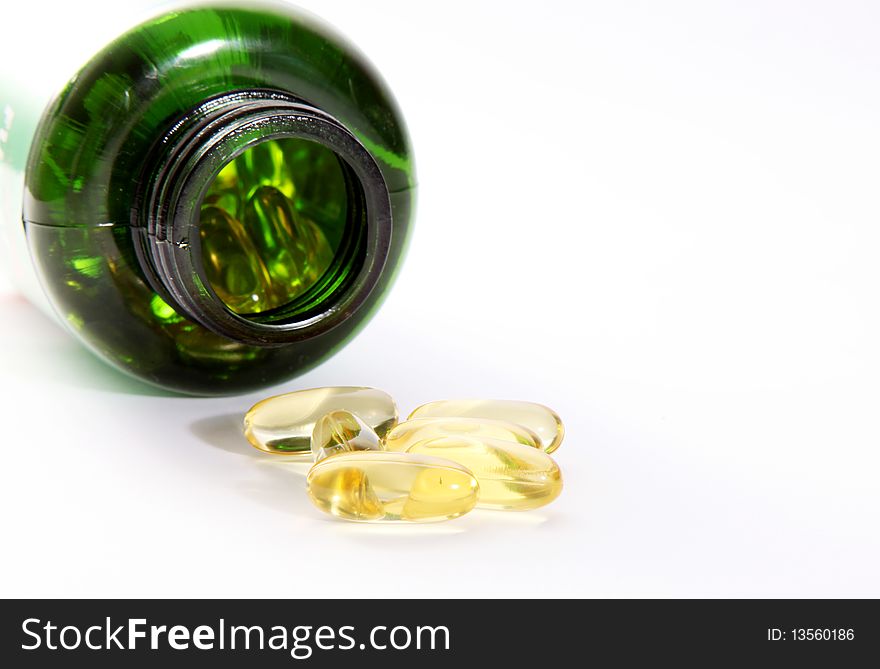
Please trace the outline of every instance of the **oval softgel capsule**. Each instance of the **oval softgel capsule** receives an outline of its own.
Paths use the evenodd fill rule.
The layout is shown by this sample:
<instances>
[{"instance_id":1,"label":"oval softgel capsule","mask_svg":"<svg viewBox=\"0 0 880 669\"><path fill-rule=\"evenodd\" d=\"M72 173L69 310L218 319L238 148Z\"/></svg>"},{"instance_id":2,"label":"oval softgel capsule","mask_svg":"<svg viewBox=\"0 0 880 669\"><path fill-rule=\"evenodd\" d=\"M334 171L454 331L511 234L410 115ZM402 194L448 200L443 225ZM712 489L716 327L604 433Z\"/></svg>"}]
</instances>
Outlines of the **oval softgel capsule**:
<instances>
[{"instance_id":1,"label":"oval softgel capsule","mask_svg":"<svg viewBox=\"0 0 880 669\"><path fill-rule=\"evenodd\" d=\"M345 410L355 414L381 438L398 422L398 410L391 396L381 390L365 387L324 387L293 392L271 397L255 404L247 413L244 420L244 433L249 442L256 448L269 454L312 456L311 438L317 421L328 413L337 410Z\"/></svg>"},{"instance_id":2,"label":"oval softgel capsule","mask_svg":"<svg viewBox=\"0 0 880 669\"><path fill-rule=\"evenodd\" d=\"M413 411L409 416L408 420L419 418L453 417L500 420L525 426L540 437L542 448L546 453L551 453L558 449L564 437L564 426L558 414L546 406L530 402L511 400L441 400L424 404Z\"/></svg>"},{"instance_id":3,"label":"oval softgel capsule","mask_svg":"<svg viewBox=\"0 0 880 669\"><path fill-rule=\"evenodd\" d=\"M357 451L338 454L316 463L307 475L308 496L319 509L336 517L353 521L394 522L398 521L427 522L447 520L463 515L473 509L478 499L479 485L473 473L457 463L432 456L381 451Z\"/></svg>"},{"instance_id":4,"label":"oval softgel capsule","mask_svg":"<svg viewBox=\"0 0 880 669\"><path fill-rule=\"evenodd\" d=\"M348 411L338 410L325 415L316 422L311 439L311 451L315 463L333 455L348 452L385 450L381 440L374 430L356 415Z\"/></svg>"},{"instance_id":5,"label":"oval softgel capsule","mask_svg":"<svg viewBox=\"0 0 880 669\"><path fill-rule=\"evenodd\" d=\"M403 452L416 443L445 436L465 436L477 438L494 438L523 444L535 448L542 448L542 439L527 427L506 421L472 418L450 417L437 417L435 418L415 418L402 422L389 431L384 441L387 450Z\"/></svg>"},{"instance_id":6,"label":"oval softgel capsule","mask_svg":"<svg viewBox=\"0 0 880 669\"><path fill-rule=\"evenodd\" d=\"M406 452L413 454L438 457L451 460L465 467L473 473L480 487L479 507L509 510L529 510L549 504L561 494L563 484L560 469L551 457L541 450L525 445L497 439L457 436L437 438L415 444Z\"/></svg>"}]
</instances>

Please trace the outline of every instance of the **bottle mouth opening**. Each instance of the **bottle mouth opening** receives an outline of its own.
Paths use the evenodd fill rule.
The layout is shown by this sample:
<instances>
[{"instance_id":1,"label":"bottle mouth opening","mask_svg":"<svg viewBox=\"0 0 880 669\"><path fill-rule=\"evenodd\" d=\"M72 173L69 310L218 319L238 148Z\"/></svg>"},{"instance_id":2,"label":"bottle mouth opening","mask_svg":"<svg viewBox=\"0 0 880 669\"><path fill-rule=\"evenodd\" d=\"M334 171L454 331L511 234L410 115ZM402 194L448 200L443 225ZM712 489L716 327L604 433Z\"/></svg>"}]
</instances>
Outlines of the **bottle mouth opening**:
<instances>
[{"instance_id":1,"label":"bottle mouth opening","mask_svg":"<svg viewBox=\"0 0 880 669\"><path fill-rule=\"evenodd\" d=\"M364 197L360 183L342 158L326 147L314 141L300 138L267 139L253 144L223 166L209 185L200 208L198 228L203 271L208 284L221 301L234 313L253 321L267 323L283 321L308 311L328 297L362 267L367 225L363 215Z\"/></svg>"},{"instance_id":2,"label":"bottle mouth opening","mask_svg":"<svg viewBox=\"0 0 880 669\"><path fill-rule=\"evenodd\" d=\"M142 198L138 256L152 285L169 304L214 332L240 342L257 345L276 345L309 339L337 326L364 303L381 275L391 242L391 210L387 186L372 156L348 129L325 113L283 93L262 90L231 93L206 102L175 125L157 146L157 156L148 162L153 175Z\"/></svg>"}]
</instances>

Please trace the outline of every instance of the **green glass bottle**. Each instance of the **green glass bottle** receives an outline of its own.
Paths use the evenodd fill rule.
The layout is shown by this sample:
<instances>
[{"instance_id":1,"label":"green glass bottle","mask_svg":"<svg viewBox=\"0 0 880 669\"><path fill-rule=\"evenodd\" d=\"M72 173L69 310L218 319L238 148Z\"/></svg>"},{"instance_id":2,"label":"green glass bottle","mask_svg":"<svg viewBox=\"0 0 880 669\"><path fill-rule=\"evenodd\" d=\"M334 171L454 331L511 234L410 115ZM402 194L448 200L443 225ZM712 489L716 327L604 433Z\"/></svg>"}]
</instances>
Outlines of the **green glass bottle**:
<instances>
[{"instance_id":1,"label":"green glass bottle","mask_svg":"<svg viewBox=\"0 0 880 669\"><path fill-rule=\"evenodd\" d=\"M25 228L28 248L43 288L59 316L86 345L109 363L143 380L175 391L207 395L239 393L277 383L303 373L335 352L361 328L387 292L408 240L414 193L414 173L407 134L398 109L381 78L354 48L325 26L287 6L251 3L202 5L167 12L130 30L93 57L34 122L27 104L13 90L0 90L0 190L4 217Z\"/></svg>"}]
</instances>

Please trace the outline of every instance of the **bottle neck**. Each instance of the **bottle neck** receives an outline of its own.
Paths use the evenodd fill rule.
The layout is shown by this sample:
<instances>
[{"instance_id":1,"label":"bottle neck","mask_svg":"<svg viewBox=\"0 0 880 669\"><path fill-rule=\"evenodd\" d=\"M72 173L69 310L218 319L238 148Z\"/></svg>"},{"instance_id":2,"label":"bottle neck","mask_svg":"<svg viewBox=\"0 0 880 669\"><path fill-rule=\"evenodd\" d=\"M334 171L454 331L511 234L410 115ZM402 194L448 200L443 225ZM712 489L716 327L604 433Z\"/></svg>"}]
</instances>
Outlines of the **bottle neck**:
<instances>
[{"instance_id":1,"label":"bottle neck","mask_svg":"<svg viewBox=\"0 0 880 669\"><path fill-rule=\"evenodd\" d=\"M344 125L321 110L287 94L270 90L250 90L230 93L208 100L174 123L146 158L133 217L136 253L142 269L154 289L181 314L220 335L242 343L261 346L280 345L310 339L339 325L364 303L381 276L391 243L392 219L388 188L380 170L370 153ZM260 313L244 314L232 310L211 285L204 260L200 215L207 191L224 167L259 143L283 139L305 139L332 150L339 164L345 188L345 217L343 233L328 268L314 284L290 302Z\"/></svg>"}]
</instances>

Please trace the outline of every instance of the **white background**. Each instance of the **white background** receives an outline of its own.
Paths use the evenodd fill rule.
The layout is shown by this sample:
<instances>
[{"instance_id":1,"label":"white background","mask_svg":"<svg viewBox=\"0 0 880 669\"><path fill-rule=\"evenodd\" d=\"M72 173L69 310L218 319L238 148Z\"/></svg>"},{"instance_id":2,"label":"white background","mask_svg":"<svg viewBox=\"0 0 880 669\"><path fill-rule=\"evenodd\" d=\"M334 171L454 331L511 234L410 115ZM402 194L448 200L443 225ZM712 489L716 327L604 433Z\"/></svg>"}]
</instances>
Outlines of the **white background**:
<instances>
[{"instance_id":1,"label":"white background","mask_svg":"<svg viewBox=\"0 0 880 669\"><path fill-rule=\"evenodd\" d=\"M394 394L404 414L425 401L453 396L532 399L557 408L569 430L558 456L567 488L552 506L525 514L480 512L436 526L377 527L346 524L320 514L305 497L303 467L286 467L250 448L238 432L241 414L263 394L222 399L168 397L108 370L47 319L6 289L0 298L0 384L2 420L0 594L8 596L879 596L880 354L880 197L880 10L871 2L434 2L302 1L362 47L387 78L408 119L419 165L419 216L408 261L386 305L360 337L329 363L277 391L334 384L374 385ZM37 37L21 64L59 55ZM65 20L61 3L40 2L43 22Z\"/></svg>"}]
</instances>

